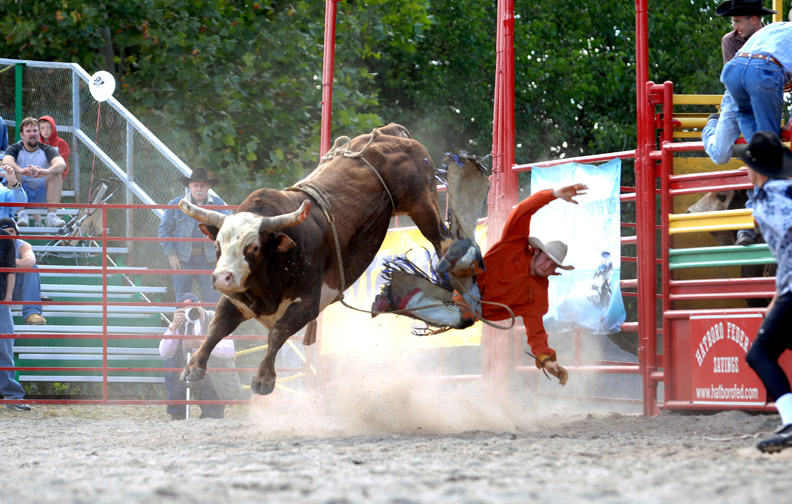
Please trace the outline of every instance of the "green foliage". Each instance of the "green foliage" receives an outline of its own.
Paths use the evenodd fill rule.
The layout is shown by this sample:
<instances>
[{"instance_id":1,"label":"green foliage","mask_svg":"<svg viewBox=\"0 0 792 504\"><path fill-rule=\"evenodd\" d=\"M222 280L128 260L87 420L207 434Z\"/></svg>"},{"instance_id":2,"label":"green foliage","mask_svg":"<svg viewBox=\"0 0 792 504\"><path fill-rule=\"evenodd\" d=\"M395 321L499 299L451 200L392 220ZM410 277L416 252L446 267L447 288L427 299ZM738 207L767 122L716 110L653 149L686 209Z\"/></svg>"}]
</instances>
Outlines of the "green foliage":
<instances>
[{"instance_id":1,"label":"green foliage","mask_svg":"<svg viewBox=\"0 0 792 504\"><path fill-rule=\"evenodd\" d=\"M237 203L256 186L287 187L312 169L318 158L322 87L322 53L324 34L324 2L292 1L164 0L13 2L0 0L5 8L0 23L7 54L21 59L75 61L91 72L102 68L115 72L119 85L116 96L191 167L205 166L224 181L218 189L227 201ZM444 151L464 149L483 155L490 150L495 70L496 1L473 0L412 0L404 2L381 0L345 0L338 3L338 24L333 104L333 136L354 135L391 121L404 124L439 157ZM515 2L515 93L517 160L523 162L628 149L635 145L635 2L616 1L588 2L557 0L550 9L541 2ZM650 78L657 82L673 80L678 93L719 93L720 38L730 27L727 20L713 16L719 0L673 2L650 0Z\"/></svg>"}]
</instances>

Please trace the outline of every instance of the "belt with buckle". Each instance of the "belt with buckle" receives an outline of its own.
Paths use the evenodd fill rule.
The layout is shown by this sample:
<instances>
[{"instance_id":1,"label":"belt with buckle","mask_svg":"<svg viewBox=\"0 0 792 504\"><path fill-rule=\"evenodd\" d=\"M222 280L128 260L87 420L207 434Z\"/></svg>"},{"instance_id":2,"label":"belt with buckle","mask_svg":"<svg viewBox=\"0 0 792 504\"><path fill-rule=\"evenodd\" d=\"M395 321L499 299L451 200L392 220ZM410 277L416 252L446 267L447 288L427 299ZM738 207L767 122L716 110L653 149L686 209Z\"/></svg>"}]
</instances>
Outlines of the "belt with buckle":
<instances>
[{"instance_id":1,"label":"belt with buckle","mask_svg":"<svg viewBox=\"0 0 792 504\"><path fill-rule=\"evenodd\" d=\"M754 59L759 59L770 62L782 68L784 68L782 64L778 60L772 56L763 54L755 54L749 53L741 52L736 54L736 57L742 57Z\"/></svg>"}]
</instances>

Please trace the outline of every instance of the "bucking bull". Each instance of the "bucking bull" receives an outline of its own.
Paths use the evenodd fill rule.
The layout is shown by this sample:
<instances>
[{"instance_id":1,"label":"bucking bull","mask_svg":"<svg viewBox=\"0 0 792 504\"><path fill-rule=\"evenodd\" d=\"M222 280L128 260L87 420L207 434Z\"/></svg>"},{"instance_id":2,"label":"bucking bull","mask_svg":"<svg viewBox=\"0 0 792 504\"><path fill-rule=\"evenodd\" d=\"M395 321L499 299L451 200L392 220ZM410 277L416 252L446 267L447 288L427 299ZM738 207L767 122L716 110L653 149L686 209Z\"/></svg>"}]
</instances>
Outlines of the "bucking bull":
<instances>
[{"instance_id":1,"label":"bucking bull","mask_svg":"<svg viewBox=\"0 0 792 504\"><path fill-rule=\"evenodd\" d=\"M274 361L277 353L288 338L315 319L324 308L341 298L343 291L363 273L375 257L386 235L392 215L408 215L441 256L453 242L442 219L437 200L434 166L427 150L400 125L390 124L334 147L313 172L294 187L285 190L259 189L248 196L232 216L194 206L183 198L178 205L183 211L201 222L200 229L216 243L218 261L211 278L214 288L223 294L202 345L194 354L181 374L181 380L198 380L204 377L209 356L215 345L245 320L254 318L268 328L268 349L251 382L252 392L266 395L273 391L276 380Z\"/></svg>"}]
</instances>

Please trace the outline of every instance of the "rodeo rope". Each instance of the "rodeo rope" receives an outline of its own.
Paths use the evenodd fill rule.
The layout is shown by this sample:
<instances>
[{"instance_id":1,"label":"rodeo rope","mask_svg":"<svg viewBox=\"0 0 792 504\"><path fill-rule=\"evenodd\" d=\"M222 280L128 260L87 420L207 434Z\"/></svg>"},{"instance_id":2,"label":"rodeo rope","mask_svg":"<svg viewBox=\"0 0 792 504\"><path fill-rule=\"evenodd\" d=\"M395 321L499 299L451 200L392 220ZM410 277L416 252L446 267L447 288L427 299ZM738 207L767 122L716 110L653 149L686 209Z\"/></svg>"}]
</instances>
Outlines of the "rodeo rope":
<instances>
[{"instance_id":1,"label":"rodeo rope","mask_svg":"<svg viewBox=\"0 0 792 504\"><path fill-rule=\"evenodd\" d=\"M504 304L496 302L485 301L473 295L460 284L457 287L473 299L482 304L486 304L500 307L505 309L510 314L510 324L507 326L501 326L485 319L476 312L472 312L473 316L478 320L487 325L496 329L503 330L509 330L514 326L516 318L512 309L508 306Z\"/></svg>"},{"instance_id":2,"label":"rodeo rope","mask_svg":"<svg viewBox=\"0 0 792 504\"><path fill-rule=\"evenodd\" d=\"M297 186L288 188L288 190L302 191L317 202L331 227L339 269L340 285L340 293L337 299L347 308L364 313L373 313L369 310L364 310L350 305L344 301L345 280L342 256L334 218L329 203L321 191L316 187L308 183L304 183ZM320 161L320 165L340 155L349 158L358 158L365 162L379 179L389 198L394 212L396 207L392 195L383 178L370 162L362 155L372 143L381 133L377 127L372 132L371 137L363 148L357 152L351 150L351 139L345 136L337 137L332 147ZM484 301L472 295L459 284L459 289L481 304L488 304L504 308L510 314L511 320L509 326L501 326L485 319L477 313L472 313L476 319L489 326L501 330L509 330L515 325L515 315L509 306L500 303ZM402 314L455 304L444 302L415 308L409 310L395 310L388 313Z\"/></svg>"},{"instance_id":3,"label":"rodeo rope","mask_svg":"<svg viewBox=\"0 0 792 504\"><path fill-rule=\"evenodd\" d=\"M349 305L344 301L345 278L342 255L334 216L331 211L330 204L320 189L309 183L305 183L286 189L303 192L315 200L321 209L331 228L339 268L340 292L337 299L346 307L359 311L363 311ZM358 152L351 151L349 147L351 140L344 136L337 138L333 146L320 161L320 165L338 155L350 158L360 158L367 164L379 179L389 198L394 212L395 204L391 193L384 180L371 163L362 156L363 152L369 147L375 138L382 133L375 127L367 144ZM345 142L343 147L340 145Z\"/></svg>"},{"instance_id":4,"label":"rodeo rope","mask_svg":"<svg viewBox=\"0 0 792 504\"><path fill-rule=\"evenodd\" d=\"M287 190L297 190L303 192L315 200L321 209L331 228L332 235L334 240L336 254L339 268L340 286L338 300L341 300L343 304L343 293L345 289L345 279L342 256L334 216L331 212L329 203L323 194L319 189L308 183L304 183L297 186L289 188Z\"/></svg>"},{"instance_id":5,"label":"rodeo rope","mask_svg":"<svg viewBox=\"0 0 792 504\"><path fill-rule=\"evenodd\" d=\"M363 154L371 144L375 138L381 135L379 128L375 128L372 132L371 138L361 150L356 152L351 150L351 138L344 136L338 137L335 141L333 146L320 161L320 164L331 160L335 157L339 155L349 158L359 158L368 165L380 181L391 202L393 210L395 212L395 203L390 191L381 175L367 159L363 157ZM343 146L340 145L344 142Z\"/></svg>"}]
</instances>

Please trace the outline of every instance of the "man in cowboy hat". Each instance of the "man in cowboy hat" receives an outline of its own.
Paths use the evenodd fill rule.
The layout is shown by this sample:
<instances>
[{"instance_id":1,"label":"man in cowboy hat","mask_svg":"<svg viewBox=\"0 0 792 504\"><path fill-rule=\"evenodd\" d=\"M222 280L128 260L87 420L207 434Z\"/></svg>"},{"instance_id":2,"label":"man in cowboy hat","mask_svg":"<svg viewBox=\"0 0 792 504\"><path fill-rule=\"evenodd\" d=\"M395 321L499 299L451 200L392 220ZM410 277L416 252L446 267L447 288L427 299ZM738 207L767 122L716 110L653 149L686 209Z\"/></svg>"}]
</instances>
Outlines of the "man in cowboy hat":
<instances>
[{"instance_id":1,"label":"man in cowboy hat","mask_svg":"<svg viewBox=\"0 0 792 504\"><path fill-rule=\"evenodd\" d=\"M762 0L727 0L717 7L716 15L722 17L731 17L733 30L722 37L721 41L723 58L724 63L728 62L754 33L763 27L762 16L776 14L775 10L764 8Z\"/></svg>"},{"instance_id":2,"label":"man in cowboy hat","mask_svg":"<svg viewBox=\"0 0 792 504\"><path fill-rule=\"evenodd\" d=\"M158 233L162 247L172 269L177 270L214 270L216 262L216 251L214 245L204 237L197 221L177 208L165 209ZM189 177L181 176L177 179L186 188L187 198L195 205L227 205L222 199L209 193L209 189L219 182L217 178L210 178L204 168L196 168ZM209 274L193 275L176 274L171 276L175 293L192 292L193 279L197 282L201 290L201 297L207 302L218 302L220 297L219 293L212 288ZM202 241L169 241L168 238L196 238ZM184 196L176 196L167 205L177 205Z\"/></svg>"},{"instance_id":3,"label":"man in cowboy hat","mask_svg":"<svg viewBox=\"0 0 792 504\"><path fill-rule=\"evenodd\" d=\"M452 304L443 292L428 285L424 288L404 288L391 274L391 282L386 284L372 306L373 317L382 312L396 311L442 328L464 328L470 326L478 317L493 321L505 320L518 316L522 317L529 345L536 359L536 365L557 377L562 385L567 382L568 372L557 363L555 350L548 346L548 336L542 320L549 307L548 296L549 276L559 274L556 269L572 270L573 266L564 264L568 246L560 241L543 241L529 234L531 217L541 208L557 198L576 204L574 197L585 194L588 187L581 183L555 189L539 191L515 206L509 214L500 240L491 247L483 257L483 269L477 264L476 246L467 241L467 246L452 246L438 264L448 263L443 269L458 277L465 277L467 264L459 264L469 260L470 272L476 275L468 293L454 293Z\"/></svg>"},{"instance_id":4,"label":"man in cowboy hat","mask_svg":"<svg viewBox=\"0 0 792 504\"><path fill-rule=\"evenodd\" d=\"M728 0L716 8L716 16L731 17L732 30L721 38L721 45L724 65L734 57L747 40L764 26L762 16L777 13L773 10L762 7L762 0ZM707 154L715 164L725 164L732 158L733 146L741 134L740 127L737 118L736 107L732 98L727 90L724 94L721 104L719 114L711 114L702 132L702 140ZM738 230L736 245L748 245L753 244L757 234L752 230ZM746 208L751 208L752 204L749 198Z\"/></svg>"},{"instance_id":5,"label":"man in cowboy hat","mask_svg":"<svg viewBox=\"0 0 792 504\"><path fill-rule=\"evenodd\" d=\"M792 446L792 392L788 378L777 362L784 350L792 349L792 340L789 336L789 329L792 325L792 182L788 177L792 176L792 152L783 146L778 135L772 131L758 131L752 138L749 144L736 146L735 151L748 166L748 177L754 185L753 193L754 201L753 216L778 264L776 276L776 292L769 306L756 338L746 356L746 361L761 379L768 393L768 399L773 398L783 426L772 436L759 442L756 447L763 452L776 452Z\"/></svg>"}]
</instances>

